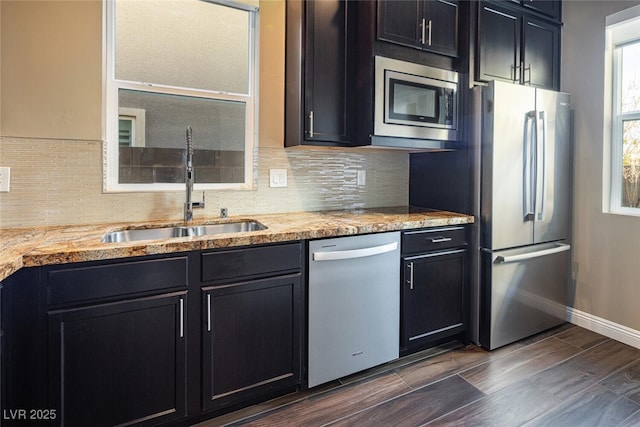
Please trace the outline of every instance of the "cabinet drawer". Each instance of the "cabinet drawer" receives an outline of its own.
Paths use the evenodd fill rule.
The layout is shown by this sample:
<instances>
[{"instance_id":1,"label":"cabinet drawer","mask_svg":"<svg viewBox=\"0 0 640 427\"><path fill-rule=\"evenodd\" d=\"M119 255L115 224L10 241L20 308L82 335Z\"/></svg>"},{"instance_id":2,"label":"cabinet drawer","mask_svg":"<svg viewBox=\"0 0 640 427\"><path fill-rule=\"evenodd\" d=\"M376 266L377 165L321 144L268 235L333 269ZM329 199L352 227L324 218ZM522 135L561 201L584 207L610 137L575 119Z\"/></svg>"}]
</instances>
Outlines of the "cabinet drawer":
<instances>
[{"instance_id":1,"label":"cabinet drawer","mask_svg":"<svg viewBox=\"0 0 640 427\"><path fill-rule=\"evenodd\" d=\"M439 250L463 246L467 245L467 235L465 227L447 227L404 232L402 236L402 254Z\"/></svg>"},{"instance_id":2,"label":"cabinet drawer","mask_svg":"<svg viewBox=\"0 0 640 427\"><path fill-rule=\"evenodd\" d=\"M106 298L137 293L186 287L188 282L187 277L188 260L186 256L99 265L49 270L47 274L47 291L48 303L53 305Z\"/></svg>"},{"instance_id":3,"label":"cabinet drawer","mask_svg":"<svg viewBox=\"0 0 640 427\"><path fill-rule=\"evenodd\" d=\"M206 253L202 254L202 270L201 274L203 282L272 275L273 274L300 270L302 265L302 248L300 243L259 247Z\"/></svg>"}]
</instances>

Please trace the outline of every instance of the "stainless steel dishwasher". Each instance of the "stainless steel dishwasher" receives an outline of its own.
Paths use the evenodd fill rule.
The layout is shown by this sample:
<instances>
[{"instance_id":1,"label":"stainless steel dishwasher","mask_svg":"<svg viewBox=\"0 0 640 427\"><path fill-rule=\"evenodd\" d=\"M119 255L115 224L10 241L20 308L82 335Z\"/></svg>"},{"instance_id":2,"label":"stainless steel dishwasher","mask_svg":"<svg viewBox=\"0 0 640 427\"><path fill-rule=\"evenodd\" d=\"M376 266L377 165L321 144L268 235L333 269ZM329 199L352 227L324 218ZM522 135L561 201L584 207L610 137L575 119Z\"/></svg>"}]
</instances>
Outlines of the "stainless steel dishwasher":
<instances>
[{"instance_id":1,"label":"stainless steel dishwasher","mask_svg":"<svg viewBox=\"0 0 640 427\"><path fill-rule=\"evenodd\" d=\"M309 289L308 386L311 387L399 358L399 291L400 269L400 232L389 232L376 234L318 240L309 242Z\"/></svg>"}]
</instances>

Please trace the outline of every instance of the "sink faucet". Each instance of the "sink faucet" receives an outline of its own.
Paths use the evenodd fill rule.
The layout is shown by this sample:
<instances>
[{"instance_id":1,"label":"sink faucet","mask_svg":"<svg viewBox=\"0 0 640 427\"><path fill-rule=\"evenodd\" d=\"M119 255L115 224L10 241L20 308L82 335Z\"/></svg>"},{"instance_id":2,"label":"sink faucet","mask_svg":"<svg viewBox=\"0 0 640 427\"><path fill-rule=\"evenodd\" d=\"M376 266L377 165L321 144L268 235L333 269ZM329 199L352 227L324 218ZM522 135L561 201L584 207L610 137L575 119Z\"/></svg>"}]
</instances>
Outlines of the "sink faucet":
<instances>
[{"instance_id":1,"label":"sink faucet","mask_svg":"<svg viewBox=\"0 0 640 427\"><path fill-rule=\"evenodd\" d=\"M186 132L186 159L185 172L186 194L186 201L184 207L184 222L190 222L193 218L193 208L205 208L205 197L203 191L203 197L201 202L192 202L192 195L194 179L193 174L193 155L192 134L192 130L191 126L188 126Z\"/></svg>"}]
</instances>

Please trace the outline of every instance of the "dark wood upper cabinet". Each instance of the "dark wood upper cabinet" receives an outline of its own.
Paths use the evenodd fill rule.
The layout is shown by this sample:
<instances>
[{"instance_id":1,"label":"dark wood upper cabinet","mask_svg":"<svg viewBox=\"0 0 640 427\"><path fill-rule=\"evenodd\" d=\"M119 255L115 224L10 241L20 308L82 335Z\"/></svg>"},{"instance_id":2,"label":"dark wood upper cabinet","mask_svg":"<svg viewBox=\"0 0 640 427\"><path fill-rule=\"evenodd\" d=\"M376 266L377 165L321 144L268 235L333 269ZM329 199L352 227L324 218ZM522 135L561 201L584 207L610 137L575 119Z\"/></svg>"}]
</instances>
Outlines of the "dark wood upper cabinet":
<instances>
[{"instance_id":1,"label":"dark wood upper cabinet","mask_svg":"<svg viewBox=\"0 0 640 427\"><path fill-rule=\"evenodd\" d=\"M493 2L482 2L479 7L476 64L476 79L480 81L489 81L494 79L510 81L515 83L556 90L559 88L560 51L560 28L559 24L535 18L529 15L522 7L504 7L514 2L497 3Z\"/></svg>"},{"instance_id":2,"label":"dark wood upper cabinet","mask_svg":"<svg viewBox=\"0 0 640 427\"><path fill-rule=\"evenodd\" d=\"M347 146L352 144L348 125L349 97L349 80L350 66L348 56L348 46L351 42L348 31L348 21L351 11L351 3L337 0L317 1L287 1L287 32L286 73L285 146L308 145Z\"/></svg>"},{"instance_id":3,"label":"dark wood upper cabinet","mask_svg":"<svg viewBox=\"0 0 640 427\"><path fill-rule=\"evenodd\" d=\"M378 17L377 36L379 40L390 42L453 57L458 57L458 40L459 4L456 0L449 1L441 0L379 0L378 5Z\"/></svg>"},{"instance_id":4,"label":"dark wood upper cabinet","mask_svg":"<svg viewBox=\"0 0 640 427\"><path fill-rule=\"evenodd\" d=\"M378 39L408 46L422 48L421 31L421 26L423 11L423 1L413 0L408 0L404 1L378 1L378 27L377 35Z\"/></svg>"},{"instance_id":5,"label":"dark wood upper cabinet","mask_svg":"<svg viewBox=\"0 0 640 427\"><path fill-rule=\"evenodd\" d=\"M539 12L552 18L556 20L560 20L561 16L561 0L522 0L521 3L523 6L532 10Z\"/></svg>"},{"instance_id":6,"label":"dark wood upper cabinet","mask_svg":"<svg viewBox=\"0 0 640 427\"><path fill-rule=\"evenodd\" d=\"M483 81L496 79L520 82L520 73L519 69L522 20L512 11L500 8L496 5L482 4L478 20L478 50L477 61L478 71L477 79Z\"/></svg>"},{"instance_id":7,"label":"dark wood upper cabinet","mask_svg":"<svg viewBox=\"0 0 640 427\"><path fill-rule=\"evenodd\" d=\"M524 64L524 83L533 86L543 88L559 89L560 49L560 30L557 25L548 23L537 19L526 17L523 22L523 50L522 61Z\"/></svg>"}]
</instances>

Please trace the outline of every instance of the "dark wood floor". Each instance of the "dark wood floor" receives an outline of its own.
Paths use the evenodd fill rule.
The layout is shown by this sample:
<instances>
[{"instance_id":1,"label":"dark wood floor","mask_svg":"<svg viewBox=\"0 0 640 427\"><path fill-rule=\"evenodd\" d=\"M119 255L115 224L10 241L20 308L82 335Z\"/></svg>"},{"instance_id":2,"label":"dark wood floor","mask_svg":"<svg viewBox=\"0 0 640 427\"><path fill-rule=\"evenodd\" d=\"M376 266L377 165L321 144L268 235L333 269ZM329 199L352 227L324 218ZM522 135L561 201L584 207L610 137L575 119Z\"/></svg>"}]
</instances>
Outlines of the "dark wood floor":
<instances>
[{"instance_id":1,"label":"dark wood floor","mask_svg":"<svg viewBox=\"0 0 640 427\"><path fill-rule=\"evenodd\" d=\"M345 379L219 417L201 424L200 427L227 425L284 426L448 426L640 426L640 350L572 325L568 324L545 333L488 353L472 345L464 347L454 343L422 352Z\"/></svg>"}]
</instances>

